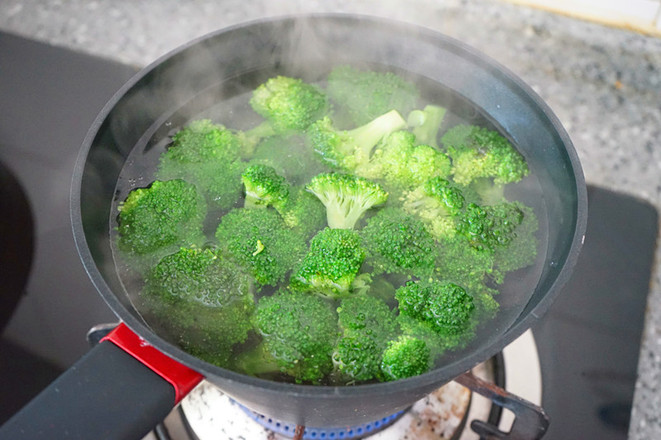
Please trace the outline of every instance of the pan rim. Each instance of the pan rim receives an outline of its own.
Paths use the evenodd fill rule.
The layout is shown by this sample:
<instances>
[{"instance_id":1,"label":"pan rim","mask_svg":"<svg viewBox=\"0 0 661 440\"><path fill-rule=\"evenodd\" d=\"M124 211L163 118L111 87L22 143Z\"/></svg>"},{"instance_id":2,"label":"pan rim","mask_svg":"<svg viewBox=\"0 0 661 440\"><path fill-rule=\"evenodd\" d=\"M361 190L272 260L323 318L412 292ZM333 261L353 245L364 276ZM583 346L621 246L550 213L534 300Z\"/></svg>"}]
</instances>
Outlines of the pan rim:
<instances>
[{"instance_id":1,"label":"pan rim","mask_svg":"<svg viewBox=\"0 0 661 440\"><path fill-rule=\"evenodd\" d=\"M498 62L460 41L429 28L423 26L375 16L344 13L314 13L267 17L236 24L196 38L158 58L137 73L115 93L102 109L92 124L85 137L74 168L70 197L72 227L75 244L84 267L93 284L110 308L125 324L149 343L173 358L204 375L211 375L224 381L234 382L263 391L293 396L324 397L378 396L416 387L443 385L449 375L454 378L495 354L522 334L544 315L571 276L584 240L587 218L587 190L583 173L577 153L569 136L554 113L535 91L516 75ZM550 125L562 141L575 178L576 199L574 232L563 264L545 295L527 315L513 323L501 337L460 359L421 375L392 382L342 386L307 385L278 382L253 377L215 366L189 354L159 336L127 310L110 288L96 265L88 245L84 230L81 209L81 189L84 170L90 149L99 130L110 113L126 94L146 75L167 60L195 45L223 34L252 27L303 19L341 20L352 21L369 21L380 26L391 25L398 28L415 30L417 34L439 41L465 56L473 58L504 76L509 82L526 95L548 120Z\"/></svg>"}]
</instances>

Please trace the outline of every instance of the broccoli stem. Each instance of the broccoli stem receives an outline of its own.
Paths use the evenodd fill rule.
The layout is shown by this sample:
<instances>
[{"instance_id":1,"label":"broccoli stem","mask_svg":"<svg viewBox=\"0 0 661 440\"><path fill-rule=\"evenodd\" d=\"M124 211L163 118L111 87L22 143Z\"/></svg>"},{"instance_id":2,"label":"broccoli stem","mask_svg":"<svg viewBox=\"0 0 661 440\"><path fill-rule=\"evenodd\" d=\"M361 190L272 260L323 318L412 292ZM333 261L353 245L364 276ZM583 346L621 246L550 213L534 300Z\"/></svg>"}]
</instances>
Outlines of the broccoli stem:
<instances>
[{"instance_id":1,"label":"broccoli stem","mask_svg":"<svg viewBox=\"0 0 661 440\"><path fill-rule=\"evenodd\" d=\"M505 201L504 184L495 184L491 178L476 178L471 182L470 187L479 195L481 204L488 205L493 205Z\"/></svg>"},{"instance_id":2,"label":"broccoli stem","mask_svg":"<svg viewBox=\"0 0 661 440\"><path fill-rule=\"evenodd\" d=\"M272 136L275 134L272 124L268 121L264 121L250 130L245 131L246 135L252 138L262 138Z\"/></svg>"},{"instance_id":3,"label":"broccoli stem","mask_svg":"<svg viewBox=\"0 0 661 440\"><path fill-rule=\"evenodd\" d=\"M244 203L244 208L249 209L266 209L268 205L263 203L262 199L257 196L256 194L252 193L246 192Z\"/></svg>"},{"instance_id":4,"label":"broccoli stem","mask_svg":"<svg viewBox=\"0 0 661 440\"><path fill-rule=\"evenodd\" d=\"M358 147L358 152L366 157L369 157L372 149L382 138L388 134L406 127L406 122L397 110L393 110L378 117L366 124L352 130L346 132L354 139L355 143Z\"/></svg>"},{"instance_id":5,"label":"broccoli stem","mask_svg":"<svg viewBox=\"0 0 661 440\"><path fill-rule=\"evenodd\" d=\"M446 109L442 107L433 105L428 105L422 110L414 110L408 115L407 126L412 127L412 131L416 138L417 144L422 144L437 147L437 138L439 130L446 113Z\"/></svg>"}]
</instances>

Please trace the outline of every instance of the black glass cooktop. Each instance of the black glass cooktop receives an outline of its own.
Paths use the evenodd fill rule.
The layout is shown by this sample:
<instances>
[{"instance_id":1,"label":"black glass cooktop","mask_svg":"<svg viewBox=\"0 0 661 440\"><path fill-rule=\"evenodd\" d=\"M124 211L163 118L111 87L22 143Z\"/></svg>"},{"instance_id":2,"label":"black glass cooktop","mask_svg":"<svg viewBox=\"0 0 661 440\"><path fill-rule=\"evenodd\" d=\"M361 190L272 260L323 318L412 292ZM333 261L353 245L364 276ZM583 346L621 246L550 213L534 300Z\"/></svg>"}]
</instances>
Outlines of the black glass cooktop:
<instances>
[{"instance_id":1,"label":"black glass cooktop","mask_svg":"<svg viewBox=\"0 0 661 440\"><path fill-rule=\"evenodd\" d=\"M3 304L12 304L11 321L0 323L4 330L0 347L0 424L88 349L84 334L95 324L115 321L114 316L95 291L78 260L69 224L69 188L74 162L86 131L103 105L137 69L87 55L0 33L0 160L22 186L32 214L32 222L23 220L12 226L32 240L32 249L15 258L30 258L30 271L26 280L14 279L21 274L0 270L0 285L11 279L13 288L2 290ZM589 219L585 245L573 277L548 314L533 330L539 348L543 380L543 406L551 418L551 425L545 439L626 439L635 381L644 313L657 234L658 215L650 205L633 198L596 187L589 187Z\"/></svg>"}]
</instances>

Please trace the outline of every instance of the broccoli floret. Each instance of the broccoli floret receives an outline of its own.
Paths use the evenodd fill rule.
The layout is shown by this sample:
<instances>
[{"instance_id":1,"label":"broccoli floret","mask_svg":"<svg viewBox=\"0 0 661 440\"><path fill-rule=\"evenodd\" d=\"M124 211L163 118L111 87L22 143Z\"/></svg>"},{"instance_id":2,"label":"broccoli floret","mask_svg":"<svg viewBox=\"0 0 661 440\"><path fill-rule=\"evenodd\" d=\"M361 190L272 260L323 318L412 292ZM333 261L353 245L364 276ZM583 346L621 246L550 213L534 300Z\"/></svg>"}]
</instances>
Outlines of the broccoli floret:
<instances>
[{"instance_id":1,"label":"broccoli floret","mask_svg":"<svg viewBox=\"0 0 661 440\"><path fill-rule=\"evenodd\" d=\"M175 304L181 301L195 302L213 307L227 307L240 303L242 309L246 309L243 303L252 304L252 283L249 277L231 262L219 256L215 250L187 247L165 257L149 272L145 282L145 292L151 295L156 295L165 302Z\"/></svg>"},{"instance_id":2,"label":"broccoli floret","mask_svg":"<svg viewBox=\"0 0 661 440\"><path fill-rule=\"evenodd\" d=\"M516 236L517 227L521 224L524 216L518 204L513 202L504 202L496 205L486 206L480 206L470 202L460 217L457 223L457 232L467 238L472 246L479 250L485 249L492 252L497 248L507 246Z\"/></svg>"},{"instance_id":3,"label":"broccoli floret","mask_svg":"<svg viewBox=\"0 0 661 440\"><path fill-rule=\"evenodd\" d=\"M438 133L446 113L446 109L442 107L434 105L428 105L422 110L414 110L410 112L407 118L407 123L412 132L415 136L417 144L424 144L433 147L438 147Z\"/></svg>"},{"instance_id":4,"label":"broccoli floret","mask_svg":"<svg viewBox=\"0 0 661 440\"><path fill-rule=\"evenodd\" d=\"M462 212L464 205L464 199L461 190L446 180L440 177L434 177L412 191L405 192L402 198L402 206L405 211L420 218L425 224L432 235L437 239L453 237L456 233L456 224L457 218Z\"/></svg>"},{"instance_id":5,"label":"broccoli floret","mask_svg":"<svg viewBox=\"0 0 661 440\"><path fill-rule=\"evenodd\" d=\"M283 76L278 76L269 79L255 89L249 103L255 111L266 119L276 134L286 133L292 131L304 131L311 124L325 115L329 109L328 99L321 89L300 79Z\"/></svg>"},{"instance_id":6,"label":"broccoli floret","mask_svg":"<svg viewBox=\"0 0 661 440\"><path fill-rule=\"evenodd\" d=\"M441 152L427 145L416 145L416 138L410 131L396 131L385 138L375 150L371 164L381 164L382 178L388 183L401 188L412 188L423 184L428 180L434 177L445 177L449 175L451 166L449 158ZM358 168L357 173L362 172Z\"/></svg>"},{"instance_id":7,"label":"broccoli floret","mask_svg":"<svg viewBox=\"0 0 661 440\"><path fill-rule=\"evenodd\" d=\"M399 75L389 72L364 71L348 66L339 66L332 70L328 76L327 93L333 101L337 110L347 115L353 125L361 125L390 110L396 110L403 114L407 114L416 107L419 96L419 92L416 86Z\"/></svg>"},{"instance_id":8,"label":"broccoli floret","mask_svg":"<svg viewBox=\"0 0 661 440\"><path fill-rule=\"evenodd\" d=\"M405 314L397 314L397 322L403 335L412 337L416 339L424 341L429 351L429 369L433 365L436 360L449 349L455 348L457 344L453 341L453 337L446 335L440 335L431 323L423 321Z\"/></svg>"},{"instance_id":9,"label":"broccoli floret","mask_svg":"<svg viewBox=\"0 0 661 440\"><path fill-rule=\"evenodd\" d=\"M182 248L177 252L165 257L146 274L142 296L148 305L149 313L155 314L156 320L166 327L165 332L185 349L193 353L221 366L226 366L232 354L233 346L244 342L252 328L251 315L254 308L253 285L251 278L232 262L219 256L213 249Z\"/></svg>"},{"instance_id":10,"label":"broccoli floret","mask_svg":"<svg viewBox=\"0 0 661 440\"><path fill-rule=\"evenodd\" d=\"M349 384L377 379L380 377L380 358L384 348L372 338L352 334L347 336L342 336L337 343L334 349L332 357L336 372L337 382Z\"/></svg>"},{"instance_id":11,"label":"broccoli floret","mask_svg":"<svg viewBox=\"0 0 661 440\"><path fill-rule=\"evenodd\" d=\"M164 180L181 178L195 184L208 200L223 209L228 209L238 201L241 195L241 188L240 175L244 165L239 159L243 149L244 145L240 138L222 125L215 124L208 120L196 120L176 133L167 149L161 154L156 175L157 179Z\"/></svg>"},{"instance_id":12,"label":"broccoli floret","mask_svg":"<svg viewBox=\"0 0 661 440\"><path fill-rule=\"evenodd\" d=\"M431 275L435 265L435 242L421 221L397 208L384 208L367 220L366 225L360 232L367 254L367 261L374 269L374 274L387 273L398 273L418 276L422 277Z\"/></svg>"},{"instance_id":13,"label":"broccoli floret","mask_svg":"<svg viewBox=\"0 0 661 440\"><path fill-rule=\"evenodd\" d=\"M260 284L274 286L285 278L286 274L297 264L305 253L306 247L305 239L302 235L287 227L280 215L273 209L255 209L237 208L230 211L222 217L215 234L221 249L236 260L239 264L247 269Z\"/></svg>"},{"instance_id":14,"label":"broccoli floret","mask_svg":"<svg viewBox=\"0 0 661 440\"><path fill-rule=\"evenodd\" d=\"M309 127L307 134L311 147L327 166L348 171L353 171L359 168L369 169L369 163L374 147L385 137L389 134L405 127L406 122L397 111L393 110L379 116L367 123L351 130L340 130L333 123L329 117L322 118Z\"/></svg>"},{"instance_id":15,"label":"broccoli floret","mask_svg":"<svg viewBox=\"0 0 661 440\"><path fill-rule=\"evenodd\" d=\"M365 212L372 207L384 204L388 197L388 193L378 184L363 178L351 175L334 173L316 175L305 188L320 199L326 208L328 226L332 228L352 229Z\"/></svg>"},{"instance_id":16,"label":"broccoli floret","mask_svg":"<svg viewBox=\"0 0 661 440\"><path fill-rule=\"evenodd\" d=\"M430 350L425 341L408 335L402 335L397 339L389 342L382 356L381 365L381 370L384 380L391 381L416 376L424 373L429 370L430 362Z\"/></svg>"},{"instance_id":17,"label":"broccoli floret","mask_svg":"<svg viewBox=\"0 0 661 440\"><path fill-rule=\"evenodd\" d=\"M438 177L434 177L425 182L424 187L424 191L428 196L436 198L447 212L452 215L458 214L464 205L464 198L460 189L452 185L448 180Z\"/></svg>"},{"instance_id":18,"label":"broccoli floret","mask_svg":"<svg viewBox=\"0 0 661 440\"><path fill-rule=\"evenodd\" d=\"M319 232L311 239L309 252L305 256L300 266L291 276L290 284L295 290L310 291L331 297L338 297L350 293L354 281L365 258L365 252L361 245L361 239L356 231L345 229L335 229L325 228Z\"/></svg>"},{"instance_id":19,"label":"broccoli floret","mask_svg":"<svg viewBox=\"0 0 661 440\"><path fill-rule=\"evenodd\" d=\"M395 314L386 303L377 298L365 295L358 295L342 299L340 305L337 310L338 314L338 321L341 329L345 334L357 331L366 331L376 337L381 337L387 339L391 339L398 331L398 327L395 321Z\"/></svg>"},{"instance_id":20,"label":"broccoli floret","mask_svg":"<svg viewBox=\"0 0 661 440\"><path fill-rule=\"evenodd\" d=\"M496 131L481 127L465 125L458 125L446 131L441 140L446 149L448 155L452 160L452 170L454 181L462 185L467 185L477 178L493 178L494 183L503 184L519 181L530 172L523 156L501 135Z\"/></svg>"},{"instance_id":21,"label":"broccoli floret","mask_svg":"<svg viewBox=\"0 0 661 440\"><path fill-rule=\"evenodd\" d=\"M207 205L204 199L198 192L195 186L182 180L177 179L166 181L154 181L149 187L132 190L119 208L118 227L118 245L120 250L135 255L148 255L158 258L183 246L194 244L201 245L205 240L202 230L207 211Z\"/></svg>"},{"instance_id":22,"label":"broccoli floret","mask_svg":"<svg viewBox=\"0 0 661 440\"><path fill-rule=\"evenodd\" d=\"M159 167L164 173L171 172L175 173L180 166L186 164L199 164L211 161L230 162L239 159L242 146L240 139L231 131L222 125L216 124L207 119L193 121L172 136L172 142L161 156Z\"/></svg>"},{"instance_id":23,"label":"broccoli floret","mask_svg":"<svg viewBox=\"0 0 661 440\"><path fill-rule=\"evenodd\" d=\"M473 318L475 327L480 321L484 321L488 319L493 319L496 315L501 305L494 298L500 293L495 289L483 285L481 287L474 289L471 293L474 299L475 307L476 311Z\"/></svg>"},{"instance_id":24,"label":"broccoli floret","mask_svg":"<svg viewBox=\"0 0 661 440\"><path fill-rule=\"evenodd\" d=\"M247 374L262 376L278 372L290 375L297 383L319 383L331 372L333 365L331 356L338 336L337 315L329 303L320 297L300 292L281 290L270 296L261 297L257 305L254 316L255 327L262 337L262 342L255 348L240 355L236 365Z\"/></svg>"},{"instance_id":25,"label":"broccoli floret","mask_svg":"<svg viewBox=\"0 0 661 440\"><path fill-rule=\"evenodd\" d=\"M210 207L216 206L224 211L236 206L240 202L242 191L241 178L241 174L245 166L245 162L238 161L223 164L213 163L212 162L201 164L193 169L187 179L196 184L196 185L205 196L209 203Z\"/></svg>"},{"instance_id":26,"label":"broccoli floret","mask_svg":"<svg viewBox=\"0 0 661 440\"><path fill-rule=\"evenodd\" d=\"M293 185L300 185L309 181L310 178L327 170L314 150L309 147L304 136L300 135L292 135L288 136L273 136L263 139L256 147L255 151L250 160L250 164L260 164L272 166L278 173L284 177Z\"/></svg>"},{"instance_id":27,"label":"broccoli floret","mask_svg":"<svg viewBox=\"0 0 661 440\"><path fill-rule=\"evenodd\" d=\"M517 270L531 265L534 261L537 255L538 241L536 235L539 225L538 219L534 213L533 209L519 202L513 202L523 216L521 222L515 230L516 234L505 247L497 247L494 256L494 265L497 271L504 275L507 272Z\"/></svg>"},{"instance_id":28,"label":"broccoli floret","mask_svg":"<svg viewBox=\"0 0 661 440\"><path fill-rule=\"evenodd\" d=\"M389 341L396 337L399 331L395 314L384 302L374 297L361 295L343 299L338 308L338 321L342 335L333 353L333 361L337 375L346 382L365 381L382 378L381 367L382 355L387 346Z\"/></svg>"},{"instance_id":29,"label":"broccoli floret","mask_svg":"<svg viewBox=\"0 0 661 440\"><path fill-rule=\"evenodd\" d=\"M467 293L465 289L453 283L444 283L437 281L411 281L396 290L396 298L399 304L400 313L431 324L436 331L443 335L454 335L462 333L468 326L475 308L472 296Z\"/></svg>"},{"instance_id":30,"label":"broccoli floret","mask_svg":"<svg viewBox=\"0 0 661 440\"><path fill-rule=\"evenodd\" d=\"M436 255L436 273L438 278L456 283L467 288L473 288L477 286L482 286L486 278L494 275L493 267L494 265L494 253L484 250L479 250L474 247L462 236L457 235L451 238L443 238L439 240Z\"/></svg>"},{"instance_id":31,"label":"broccoli floret","mask_svg":"<svg viewBox=\"0 0 661 440\"><path fill-rule=\"evenodd\" d=\"M278 210L288 226L300 232L304 237L309 238L314 234L325 227L327 220L326 209L319 199L314 195L302 188L292 188L286 204Z\"/></svg>"},{"instance_id":32,"label":"broccoli floret","mask_svg":"<svg viewBox=\"0 0 661 440\"><path fill-rule=\"evenodd\" d=\"M267 165L256 164L247 167L242 175L242 180L246 189L246 195L244 207L249 208L272 206L282 217L287 226L294 229L307 239L326 225L326 211L319 199L302 188L290 186L284 177L277 174L274 168Z\"/></svg>"},{"instance_id":33,"label":"broccoli floret","mask_svg":"<svg viewBox=\"0 0 661 440\"><path fill-rule=\"evenodd\" d=\"M277 174L275 169L269 166L256 164L247 167L243 172L241 178L245 188L245 196L244 207L251 208L272 206L278 209L282 209L287 202L289 195L289 186L284 177Z\"/></svg>"},{"instance_id":34,"label":"broccoli floret","mask_svg":"<svg viewBox=\"0 0 661 440\"><path fill-rule=\"evenodd\" d=\"M472 180L468 186L462 186L462 191L467 203L474 203L480 205L493 205L507 201L505 194L505 184L495 184L491 178L477 178Z\"/></svg>"}]
</instances>

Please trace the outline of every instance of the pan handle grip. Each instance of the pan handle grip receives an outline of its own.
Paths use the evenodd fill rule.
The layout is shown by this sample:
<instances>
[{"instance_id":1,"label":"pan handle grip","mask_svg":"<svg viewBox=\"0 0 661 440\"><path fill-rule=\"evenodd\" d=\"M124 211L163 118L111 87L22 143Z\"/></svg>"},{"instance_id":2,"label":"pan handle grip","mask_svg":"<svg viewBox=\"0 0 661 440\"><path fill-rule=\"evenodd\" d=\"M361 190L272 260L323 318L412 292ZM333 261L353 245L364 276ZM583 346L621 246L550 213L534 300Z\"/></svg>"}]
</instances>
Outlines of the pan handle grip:
<instances>
[{"instance_id":1,"label":"pan handle grip","mask_svg":"<svg viewBox=\"0 0 661 440\"><path fill-rule=\"evenodd\" d=\"M534 404L508 392L492 383L485 381L468 372L454 379L459 384L491 400L494 404L510 410L515 415L515 419L509 432L503 432L498 427L486 422L478 420L472 421L471 426L472 430L479 435L481 439L492 440L500 439L515 440L537 440L542 438L548 429L549 419L542 408Z\"/></svg>"},{"instance_id":2,"label":"pan handle grip","mask_svg":"<svg viewBox=\"0 0 661 440\"><path fill-rule=\"evenodd\" d=\"M0 428L0 439L104 439L115 440L141 439L156 425L164 419L176 404L178 392L170 381L118 345L111 338L98 344L58 378Z\"/></svg>"}]
</instances>

